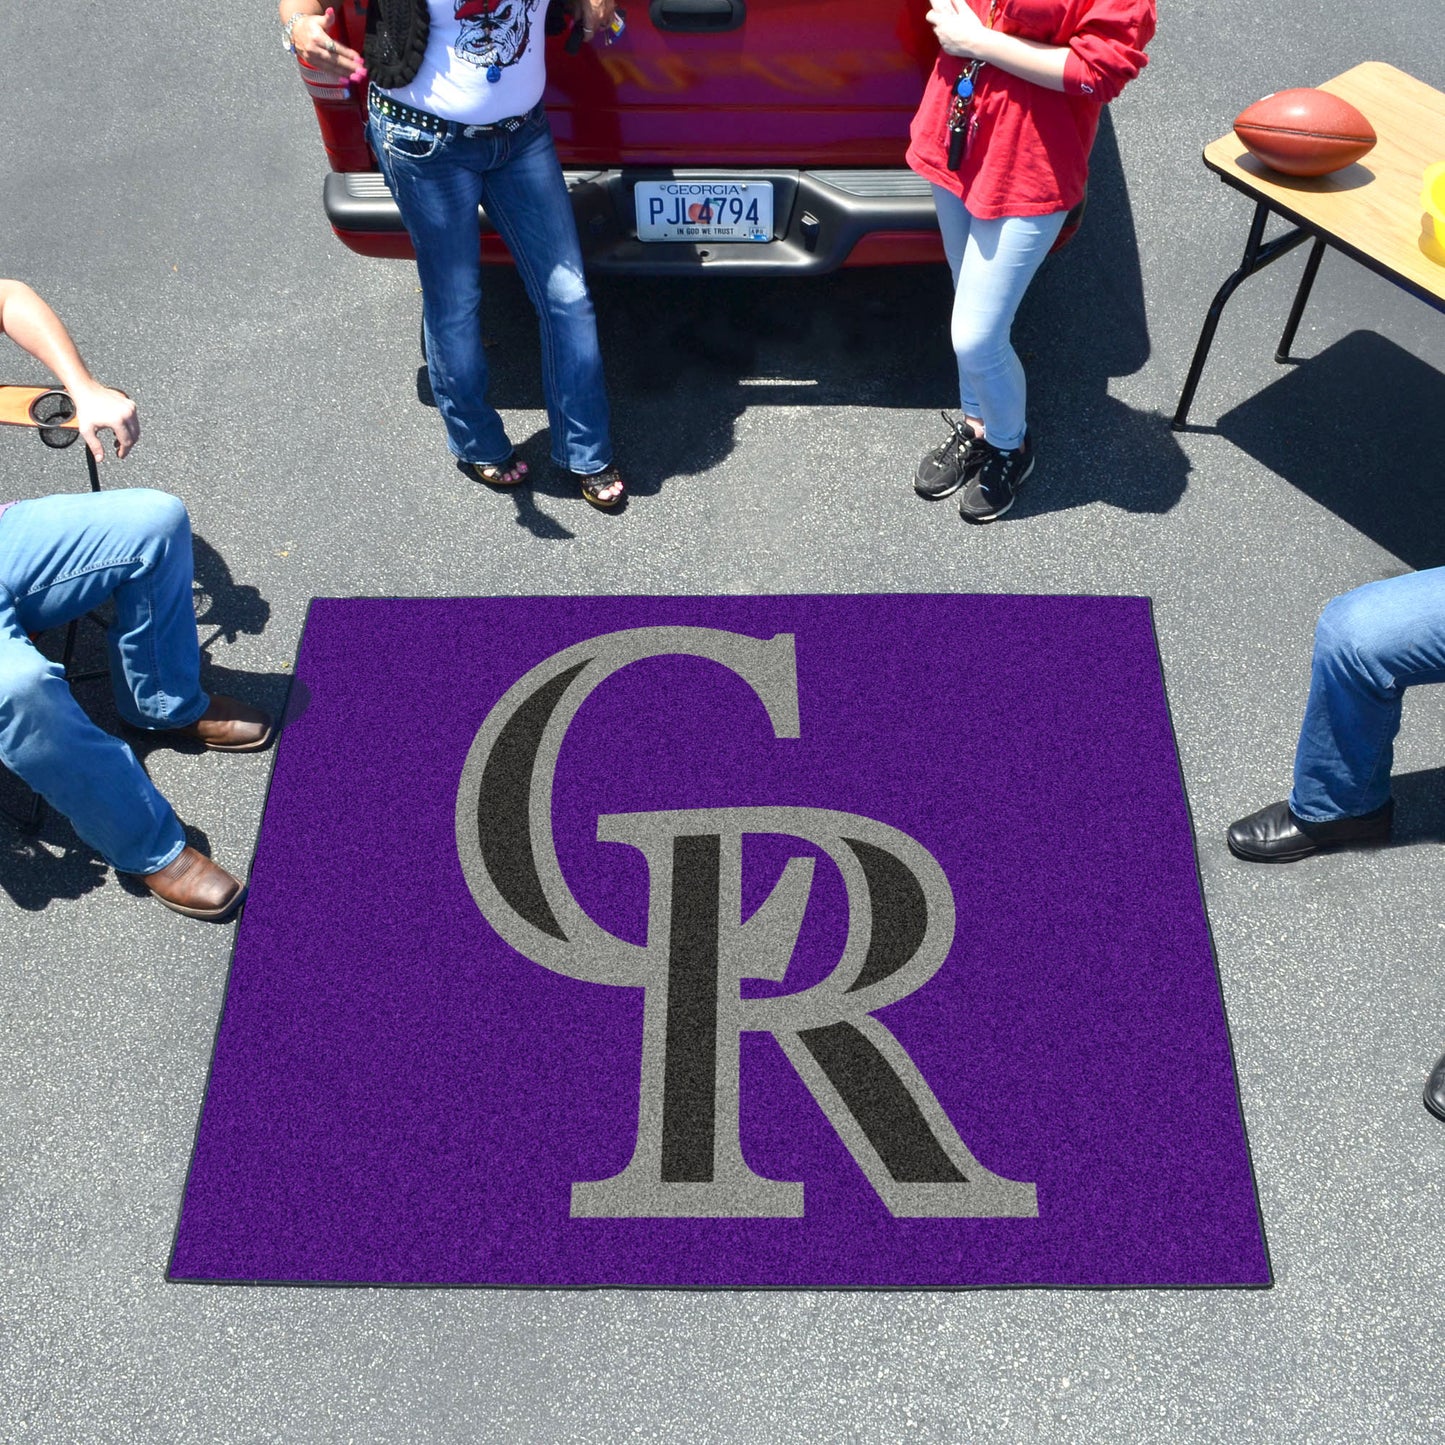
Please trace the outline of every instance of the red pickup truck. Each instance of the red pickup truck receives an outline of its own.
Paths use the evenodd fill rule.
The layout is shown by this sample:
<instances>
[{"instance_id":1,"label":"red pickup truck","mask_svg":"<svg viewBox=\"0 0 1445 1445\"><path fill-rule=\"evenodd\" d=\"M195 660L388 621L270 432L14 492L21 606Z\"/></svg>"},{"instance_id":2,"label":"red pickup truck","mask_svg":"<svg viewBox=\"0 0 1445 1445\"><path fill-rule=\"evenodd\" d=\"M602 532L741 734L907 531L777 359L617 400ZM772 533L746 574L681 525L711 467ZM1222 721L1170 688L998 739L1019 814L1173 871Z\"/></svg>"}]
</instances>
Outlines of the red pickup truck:
<instances>
[{"instance_id":1,"label":"red pickup truck","mask_svg":"<svg viewBox=\"0 0 1445 1445\"><path fill-rule=\"evenodd\" d=\"M549 38L547 105L589 266L602 273L820 274L844 266L940 261L942 254L929 186L903 165L909 123L938 47L917 0L632 0L620 40L569 52L560 33ZM335 83L302 66L301 74L315 107L331 167L324 186L324 209L338 237L355 252L380 257L411 257L409 238L364 138L365 87ZM367 0L344 0L339 7L347 44L361 50ZM506 260L505 248L484 225L483 259Z\"/></svg>"}]
</instances>

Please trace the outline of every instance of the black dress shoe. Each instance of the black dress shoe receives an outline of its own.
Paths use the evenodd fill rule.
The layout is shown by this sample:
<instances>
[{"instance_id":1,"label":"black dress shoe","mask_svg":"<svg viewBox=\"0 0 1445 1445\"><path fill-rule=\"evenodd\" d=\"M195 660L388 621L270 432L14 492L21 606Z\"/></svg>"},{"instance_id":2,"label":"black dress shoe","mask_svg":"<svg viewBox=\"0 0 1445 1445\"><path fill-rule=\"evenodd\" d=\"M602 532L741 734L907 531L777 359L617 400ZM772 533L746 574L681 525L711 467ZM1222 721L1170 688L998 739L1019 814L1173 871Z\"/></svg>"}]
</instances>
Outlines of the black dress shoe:
<instances>
[{"instance_id":1,"label":"black dress shoe","mask_svg":"<svg viewBox=\"0 0 1445 1445\"><path fill-rule=\"evenodd\" d=\"M1442 1055L1433 1068L1427 1080L1423 1097L1424 1104L1428 1111L1441 1120L1445 1120L1445 1055Z\"/></svg>"},{"instance_id":2,"label":"black dress shoe","mask_svg":"<svg viewBox=\"0 0 1445 1445\"><path fill-rule=\"evenodd\" d=\"M1350 844L1385 842L1390 836L1393 811L1392 798L1381 807L1363 816L1320 822L1304 822L1294 815L1285 801L1274 803L1238 821L1228 830L1227 841L1230 851L1236 856L1249 861L1282 862L1301 859L1323 849Z\"/></svg>"}]
</instances>

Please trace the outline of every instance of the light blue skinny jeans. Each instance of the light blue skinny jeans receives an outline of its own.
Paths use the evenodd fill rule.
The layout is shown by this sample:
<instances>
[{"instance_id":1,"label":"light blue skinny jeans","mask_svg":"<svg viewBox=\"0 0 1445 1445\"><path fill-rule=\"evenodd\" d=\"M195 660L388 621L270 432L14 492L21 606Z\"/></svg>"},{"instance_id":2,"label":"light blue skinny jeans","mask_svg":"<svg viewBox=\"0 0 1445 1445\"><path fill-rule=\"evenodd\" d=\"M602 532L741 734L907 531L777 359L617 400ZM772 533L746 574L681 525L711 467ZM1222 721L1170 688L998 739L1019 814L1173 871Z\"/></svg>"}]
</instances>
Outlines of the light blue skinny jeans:
<instances>
[{"instance_id":1,"label":"light blue skinny jeans","mask_svg":"<svg viewBox=\"0 0 1445 1445\"><path fill-rule=\"evenodd\" d=\"M390 120L371 109L367 134L414 246L423 298L423 316L431 386L446 427L450 449L461 461L491 465L505 460L512 451L501 416L487 401L488 367L482 342L479 203L508 247L540 323L543 391L550 426L552 459L561 467L590 476L605 470L612 461L609 414L595 320L571 204L545 113L539 105L519 131L470 136L453 126L445 136Z\"/></svg>"},{"instance_id":2,"label":"light blue skinny jeans","mask_svg":"<svg viewBox=\"0 0 1445 1445\"><path fill-rule=\"evenodd\" d=\"M1445 681L1445 568L1435 568L1368 584L1332 600L1324 609L1316 627L1310 692L1297 748L1290 807L1299 819L1317 822L1364 815L1384 805L1389 798L1394 739L1399 729L1404 691L1411 686Z\"/></svg>"},{"instance_id":3,"label":"light blue skinny jeans","mask_svg":"<svg viewBox=\"0 0 1445 1445\"><path fill-rule=\"evenodd\" d=\"M969 214L962 199L938 185L932 186L945 252L954 278L955 298L951 321L951 337L958 364L961 408L966 416L983 420L986 440L1001 450L1014 450L1023 443L1026 427L1026 385L1023 367L1010 341L1011 326L1026 289L1060 234L1067 211L1044 216L981 220Z\"/></svg>"},{"instance_id":4,"label":"light blue skinny jeans","mask_svg":"<svg viewBox=\"0 0 1445 1445\"><path fill-rule=\"evenodd\" d=\"M56 496L13 504L0 513L0 761L70 820L77 834L117 870L145 874L167 866L185 847L181 824L124 742L97 727L78 706L59 666L41 654L28 635L65 624L113 598L115 617L106 639L117 710L128 723L147 730L185 726L200 717L210 701L200 687L198 642L192 595L193 562L189 519L181 501L157 490L134 489Z\"/></svg>"}]
</instances>

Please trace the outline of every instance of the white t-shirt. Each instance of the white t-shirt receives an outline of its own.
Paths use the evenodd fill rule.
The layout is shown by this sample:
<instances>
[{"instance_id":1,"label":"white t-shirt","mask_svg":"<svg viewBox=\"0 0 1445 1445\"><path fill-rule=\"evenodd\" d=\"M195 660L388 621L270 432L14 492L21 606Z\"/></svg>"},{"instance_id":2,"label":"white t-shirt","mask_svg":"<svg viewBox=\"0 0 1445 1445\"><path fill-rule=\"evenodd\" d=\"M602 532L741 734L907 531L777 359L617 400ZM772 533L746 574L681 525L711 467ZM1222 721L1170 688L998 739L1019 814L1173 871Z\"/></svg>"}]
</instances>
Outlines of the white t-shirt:
<instances>
[{"instance_id":1,"label":"white t-shirt","mask_svg":"<svg viewBox=\"0 0 1445 1445\"><path fill-rule=\"evenodd\" d=\"M409 85L383 92L399 102L463 124L488 124L529 112L541 98L545 83L544 18L548 0L429 0L430 30L421 67Z\"/></svg>"}]
</instances>

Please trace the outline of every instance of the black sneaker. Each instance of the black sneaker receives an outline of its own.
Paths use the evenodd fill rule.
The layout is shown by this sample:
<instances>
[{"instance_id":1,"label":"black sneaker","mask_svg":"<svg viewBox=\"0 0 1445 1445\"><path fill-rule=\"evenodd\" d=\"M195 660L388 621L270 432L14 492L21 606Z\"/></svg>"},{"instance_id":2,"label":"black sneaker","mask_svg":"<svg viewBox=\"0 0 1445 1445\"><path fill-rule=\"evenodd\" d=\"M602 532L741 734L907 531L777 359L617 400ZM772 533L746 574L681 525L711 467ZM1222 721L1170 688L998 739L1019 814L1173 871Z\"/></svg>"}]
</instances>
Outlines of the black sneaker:
<instances>
[{"instance_id":1,"label":"black sneaker","mask_svg":"<svg viewBox=\"0 0 1445 1445\"><path fill-rule=\"evenodd\" d=\"M1015 501L1017 492L1030 475L1034 467L1035 453L1031 436L1027 431L1020 448L1009 451L1000 450L982 439L977 444L984 454L981 467L969 480L960 503L960 516L969 523L985 523L996 519L1008 511Z\"/></svg>"},{"instance_id":2,"label":"black sneaker","mask_svg":"<svg viewBox=\"0 0 1445 1445\"><path fill-rule=\"evenodd\" d=\"M960 425L943 412L942 417L953 433L942 445L925 455L919 462L915 475L914 488L918 495L930 500L942 499L952 494L982 466L984 459L980 440L966 424Z\"/></svg>"}]
</instances>

